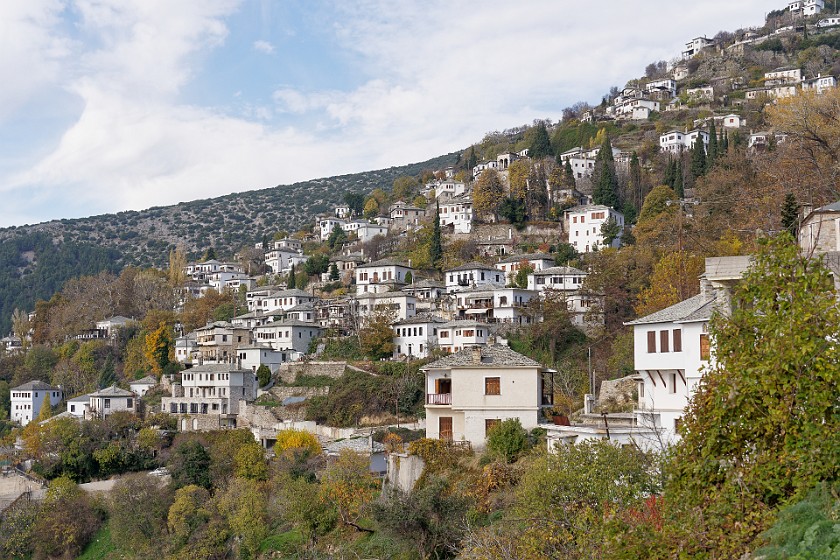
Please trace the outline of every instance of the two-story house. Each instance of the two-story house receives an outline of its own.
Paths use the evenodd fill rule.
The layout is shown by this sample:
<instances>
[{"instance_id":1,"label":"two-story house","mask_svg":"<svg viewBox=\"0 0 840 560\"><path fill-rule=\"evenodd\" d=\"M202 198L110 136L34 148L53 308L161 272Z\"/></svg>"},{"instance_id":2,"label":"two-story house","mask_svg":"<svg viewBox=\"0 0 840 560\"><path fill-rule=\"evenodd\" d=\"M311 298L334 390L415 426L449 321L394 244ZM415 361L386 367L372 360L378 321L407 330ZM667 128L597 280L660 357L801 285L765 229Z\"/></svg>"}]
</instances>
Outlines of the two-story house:
<instances>
[{"instance_id":1,"label":"two-story house","mask_svg":"<svg viewBox=\"0 0 840 560\"><path fill-rule=\"evenodd\" d=\"M33 420L38 418L42 407L46 402L51 407L55 406L63 399L63 393L60 387L55 387L40 381L31 381L10 389L10 420L24 426Z\"/></svg>"},{"instance_id":2,"label":"two-story house","mask_svg":"<svg viewBox=\"0 0 840 560\"><path fill-rule=\"evenodd\" d=\"M438 347L442 352L451 353L455 353L472 346L486 345L492 336L490 324L473 320L454 320L438 326L437 329L437 343Z\"/></svg>"},{"instance_id":3,"label":"two-story house","mask_svg":"<svg viewBox=\"0 0 840 560\"><path fill-rule=\"evenodd\" d=\"M269 291L266 295L255 296L249 303L249 310L270 314L280 311L286 311L303 304L314 304L318 298L315 296L305 291L293 288L284 290L274 291Z\"/></svg>"},{"instance_id":4,"label":"two-story house","mask_svg":"<svg viewBox=\"0 0 840 560\"><path fill-rule=\"evenodd\" d=\"M111 386L97 391L88 395L89 399L89 406L85 413L85 419L99 418L103 419L112 414L119 412L124 412L135 413L137 396L131 391L121 389L115 386Z\"/></svg>"},{"instance_id":5,"label":"two-story house","mask_svg":"<svg viewBox=\"0 0 840 560\"><path fill-rule=\"evenodd\" d=\"M355 270L356 278L356 294L379 293L401 289L406 283L406 276L410 271L414 275L413 269L407 265L391 259L383 259L369 263L357 265Z\"/></svg>"},{"instance_id":6,"label":"two-story house","mask_svg":"<svg viewBox=\"0 0 840 560\"><path fill-rule=\"evenodd\" d=\"M507 281L510 282L519 270L524 266L530 267L531 271L539 271L555 266L555 258L551 255L538 253L536 254L529 254L515 255L504 258L495 263L495 268L505 273Z\"/></svg>"},{"instance_id":7,"label":"two-story house","mask_svg":"<svg viewBox=\"0 0 840 560\"><path fill-rule=\"evenodd\" d=\"M477 287L484 287L503 286L505 283L505 276L503 272L489 265L478 262L472 262L460 266L445 270L444 274L447 293L451 293Z\"/></svg>"},{"instance_id":8,"label":"two-story house","mask_svg":"<svg viewBox=\"0 0 840 560\"><path fill-rule=\"evenodd\" d=\"M278 351L284 351L289 354L286 358L282 358L282 361L297 360L308 352L312 340L320 337L322 329L319 324L304 322L292 319L272 322L252 329L255 344L266 345Z\"/></svg>"},{"instance_id":9,"label":"two-story house","mask_svg":"<svg viewBox=\"0 0 840 560\"><path fill-rule=\"evenodd\" d=\"M390 314L392 320L405 320L415 316L417 312L417 297L402 291L375 293L371 292L358 294L354 297L354 312L361 322L366 321L381 312Z\"/></svg>"},{"instance_id":10,"label":"two-story house","mask_svg":"<svg viewBox=\"0 0 840 560\"><path fill-rule=\"evenodd\" d=\"M393 324L394 334L393 342L394 346L393 358L398 359L403 356L407 356L411 358L424 358L430 356L432 349L437 348L437 328L447 322L443 318L428 314L422 314Z\"/></svg>"},{"instance_id":11,"label":"two-story house","mask_svg":"<svg viewBox=\"0 0 840 560\"><path fill-rule=\"evenodd\" d=\"M196 338L197 352L204 361L225 361L234 356L237 348L251 343L250 331L246 328L236 327L227 322L213 322L194 331Z\"/></svg>"},{"instance_id":12,"label":"two-story house","mask_svg":"<svg viewBox=\"0 0 840 560\"><path fill-rule=\"evenodd\" d=\"M550 386L545 379L553 371L499 343L485 346L474 346L442 358L421 368L425 375L426 403L426 438L468 442L475 448L483 448L489 430L501 420L516 418L527 431L538 426L541 409Z\"/></svg>"},{"instance_id":13,"label":"two-story house","mask_svg":"<svg viewBox=\"0 0 840 560\"><path fill-rule=\"evenodd\" d=\"M451 226L456 233L470 233L472 230L472 223L474 218L472 196L466 193L444 199L439 205L440 212L439 217L441 227Z\"/></svg>"}]
</instances>

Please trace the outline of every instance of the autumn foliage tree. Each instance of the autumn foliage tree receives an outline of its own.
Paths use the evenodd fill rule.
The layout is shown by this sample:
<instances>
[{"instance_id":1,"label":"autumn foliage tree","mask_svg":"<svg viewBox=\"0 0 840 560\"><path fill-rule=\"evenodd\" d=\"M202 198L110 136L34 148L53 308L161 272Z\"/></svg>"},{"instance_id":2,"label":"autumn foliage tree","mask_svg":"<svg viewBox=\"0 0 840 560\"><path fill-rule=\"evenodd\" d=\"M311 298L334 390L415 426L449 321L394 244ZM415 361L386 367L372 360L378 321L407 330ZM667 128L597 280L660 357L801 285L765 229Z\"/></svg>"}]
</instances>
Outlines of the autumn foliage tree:
<instances>
[{"instance_id":1,"label":"autumn foliage tree","mask_svg":"<svg viewBox=\"0 0 840 560\"><path fill-rule=\"evenodd\" d=\"M498 220L498 214L499 206L504 196L504 188L502 180L498 172L494 169L486 169L481 174L476 181L473 190L473 206L476 216L482 216L491 215L494 220Z\"/></svg>"}]
</instances>

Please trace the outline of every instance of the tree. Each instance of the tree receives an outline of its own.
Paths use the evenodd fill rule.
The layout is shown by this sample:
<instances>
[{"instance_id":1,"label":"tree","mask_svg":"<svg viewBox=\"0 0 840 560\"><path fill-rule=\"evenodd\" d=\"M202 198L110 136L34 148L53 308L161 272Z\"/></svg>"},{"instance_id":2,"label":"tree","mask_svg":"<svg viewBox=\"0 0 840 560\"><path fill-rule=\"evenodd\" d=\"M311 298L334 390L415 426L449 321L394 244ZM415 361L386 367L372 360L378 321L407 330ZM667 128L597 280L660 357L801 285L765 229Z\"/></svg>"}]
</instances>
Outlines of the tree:
<instances>
[{"instance_id":1,"label":"tree","mask_svg":"<svg viewBox=\"0 0 840 560\"><path fill-rule=\"evenodd\" d=\"M683 165L682 158L681 158L675 162L674 186L673 188L678 198L682 199L686 195L684 194L685 184L685 174Z\"/></svg>"},{"instance_id":2,"label":"tree","mask_svg":"<svg viewBox=\"0 0 840 560\"><path fill-rule=\"evenodd\" d=\"M502 200L498 208L498 215L508 220L512 225L521 226L527 221L526 206L524 200L508 197Z\"/></svg>"},{"instance_id":3,"label":"tree","mask_svg":"<svg viewBox=\"0 0 840 560\"><path fill-rule=\"evenodd\" d=\"M566 243L559 243L556 248L554 256L555 258L555 264L558 266L568 266L570 261L578 258L578 254L573 245Z\"/></svg>"},{"instance_id":4,"label":"tree","mask_svg":"<svg viewBox=\"0 0 840 560\"><path fill-rule=\"evenodd\" d=\"M618 237L621 232L621 228L614 217L610 216L608 220L601 224L600 232L603 237L603 242L604 246L611 246L614 240Z\"/></svg>"},{"instance_id":5,"label":"tree","mask_svg":"<svg viewBox=\"0 0 840 560\"><path fill-rule=\"evenodd\" d=\"M470 146L470 147L467 153L466 160L466 165L467 169L471 172L473 168L477 165L477 159L474 146Z\"/></svg>"},{"instance_id":6,"label":"tree","mask_svg":"<svg viewBox=\"0 0 840 560\"><path fill-rule=\"evenodd\" d=\"M566 187L573 188L576 186L576 181L573 170L571 166L570 159L567 159L563 168L564 170L564 183Z\"/></svg>"},{"instance_id":7,"label":"tree","mask_svg":"<svg viewBox=\"0 0 840 560\"><path fill-rule=\"evenodd\" d=\"M516 287L527 289L528 283L528 276L534 272L534 269L527 260L519 263L519 268L512 279L512 284Z\"/></svg>"},{"instance_id":8,"label":"tree","mask_svg":"<svg viewBox=\"0 0 840 560\"><path fill-rule=\"evenodd\" d=\"M351 192L347 192L344 196L344 200L348 207L350 207L351 213L356 216L361 216L364 211L364 195L360 193Z\"/></svg>"},{"instance_id":9,"label":"tree","mask_svg":"<svg viewBox=\"0 0 840 560\"><path fill-rule=\"evenodd\" d=\"M640 292L635 309L640 318L685 300L697 294L699 289L697 279L704 270L704 257L683 251L675 251L666 254L657 262L649 280L649 286Z\"/></svg>"},{"instance_id":10,"label":"tree","mask_svg":"<svg viewBox=\"0 0 840 560\"><path fill-rule=\"evenodd\" d=\"M716 361L709 367L683 418L682 437L669 464L669 483L665 493L666 500L679 505L685 513L701 507L705 526L693 528L705 537L695 550L685 549L682 553L695 558L713 549L716 557L740 557L758 533L766 528L778 506L800 498L820 480L837 480L840 467L840 417L837 406L840 383L836 365L840 356L840 315L831 272L820 261L798 255L798 248L789 234L785 233L760 243L754 261L733 293L731 314L716 315L710 323Z\"/></svg>"},{"instance_id":11,"label":"tree","mask_svg":"<svg viewBox=\"0 0 840 560\"><path fill-rule=\"evenodd\" d=\"M329 280L335 282L333 281L337 281L341 278L340 277L339 271L336 263L331 263L329 270Z\"/></svg>"},{"instance_id":12,"label":"tree","mask_svg":"<svg viewBox=\"0 0 840 560\"><path fill-rule=\"evenodd\" d=\"M392 193L395 200L409 201L413 198L415 190L420 186L417 178L410 176L401 176L394 180Z\"/></svg>"},{"instance_id":13,"label":"tree","mask_svg":"<svg viewBox=\"0 0 840 560\"><path fill-rule=\"evenodd\" d=\"M706 165L706 171L710 170L714 165L720 150L714 119L712 119L709 131L709 136L708 155Z\"/></svg>"},{"instance_id":14,"label":"tree","mask_svg":"<svg viewBox=\"0 0 840 560\"><path fill-rule=\"evenodd\" d=\"M702 137L699 133L692 148L691 155L690 172L695 179L704 175L707 170L707 162L706 145Z\"/></svg>"},{"instance_id":15,"label":"tree","mask_svg":"<svg viewBox=\"0 0 840 560\"><path fill-rule=\"evenodd\" d=\"M365 325L359 331L359 339L362 352L371 359L378 360L390 357L393 355L394 348L393 339L394 334L391 325L393 321L393 313L385 310L380 310L367 320Z\"/></svg>"},{"instance_id":16,"label":"tree","mask_svg":"<svg viewBox=\"0 0 840 560\"><path fill-rule=\"evenodd\" d=\"M278 456L284 452L291 449L303 449L314 455L322 454L322 448L320 443L314 435L307 431L290 429L281 430L277 433L274 447L275 453Z\"/></svg>"},{"instance_id":17,"label":"tree","mask_svg":"<svg viewBox=\"0 0 840 560\"><path fill-rule=\"evenodd\" d=\"M512 162L508 168L509 197L513 199L525 202L528 190L528 182L531 166L527 160L522 159Z\"/></svg>"},{"instance_id":18,"label":"tree","mask_svg":"<svg viewBox=\"0 0 840 560\"><path fill-rule=\"evenodd\" d=\"M487 434L487 449L493 454L503 459L508 463L512 463L527 449L528 443L528 435L518 418L512 418L501 421L490 429Z\"/></svg>"},{"instance_id":19,"label":"tree","mask_svg":"<svg viewBox=\"0 0 840 560\"><path fill-rule=\"evenodd\" d=\"M183 247L180 245L170 251L168 277L171 288L177 288L182 286L187 278L184 270L187 264L187 257Z\"/></svg>"},{"instance_id":20,"label":"tree","mask_svg":"<svg viewBox=\"0 0 840 560\"><path fill-rule=\"evenodd\" d=\"M148 333L145 338L145 353L147 361L152 367L152 371L158 378L162 375L165 369L174 359L174 343L171 330L166 323L161 322L157 329Z\"/></svg>"},{"instance_id":21,"label":"tree","mask_svg":"<svg viewBox=\"0 0 840 560\"><path fill-rule=\"evenodd\" d=\"M435 270L441 270L443 253L441 226L440 223L440 214L439 201L436 205L436 210L433 225L432 236L429 251L429 260Z\"/></svg>"},{"instance_id":22,"label":"tree","mask_svg":"<svg viewBox=\"0 0 840 560\"><path fill-rule=\"evenodd\" d=\"M176 547L184 544L190 539L191 535L207 522L211 515L208 505L210 494L206 489L195 485L188 485L177 490L172 504L169 509L167 517L167 524L170 535L173 539Z\"/></svg>"},{"instance_id":23,"label":"tree","mask_svg":"<svg viewBox=\"0 0 840 560\"><path fill-rule=\"evenodd\" d=\"M333 504L337 510L342 523L360 530L371 531L358 525L358 521L364 509L372 500L377 490L377 482L370 474L368 457L348 449L343 449L337 458L328 465L321 478L322 494L326 500Z\"/></svg>"},{"instance_id":24,"label":"tree","mask_svg":"<svg viewBox=\"0 0 840 560\"><path fill-rule=\"evenodd\" d=\"M217 259L217 257L215 249L211 246L205 252L203 256L203 261L213 260Z\"/></svg>"},{"instance_id":25,"label":"tree","mask_svg":"<svg viewBox=\"0 0 840 560\"><path fill-rule=\"evenodd\" d=\"M271 378L271 371L269 367L265 364L261 364L257 369L256 373L259 387L264 387L270 382Z\"/></svg>"},{"instance_id":26,"label":"tree","mask_svg":"<svg viewBox=\"0 0 840 560\"><path fill-rule=\"evenodd\" d=\"M296 283L296 273L295 266L296 265L292 264L289 271L287 279L287 289L295 289L297 284Z\"/></svg>"},{"instance_id":27,"label":"tree","mask_svg":"<svg viewBox=\"0 0 840 560\"><path fill-rule=\"evenodd\" d=\"M77 484L67 477L60 477L51 481L44 503L34 529L36 536L35 543L36 557L77 557L98 528L101 521L97 518L86 492L79 488Z\"/></svg>"},{"instance_id":28,"label":"tree","mask_svg":"<svg viewBox=\"0 0 840 560\"><path fill-rule=\"evenodd\" d=\"M183 442L176 447L171 455L167 466L172 478L173 485L178 488L192 484L209 489L211 485L209 469L211 461L209 452L199 441L192 439Z\"/></svg>"},{"instance_id":29,"label":"tree","mask_svg":"<svg viewBox=\"0 0 840 560\"><path fill-rule=\"evenodd\" d=\"M413 276L411 272L412 271L408 271L405 276L404 279L405 284L409 285L413 283Z\"/></svg>"},{"instance_id":30,"label":"tree","mask_svg":"<svg viewBox=\"0 0 840 560\"><path fill-rule=\"evenodd\" d=\"M335 250L341 247L347 240L347 235L345 231L341 228L339 224L335 224L327 240L327 244L331 250Z\"/></svg>"},{"instance_id":31,"label":"tree","mask_svg":"<svg viewBox=\"0 0 840 560\"><path fill-rule=\"evenodd\" d=\"M528 155L532 160L536 160L552 156L553 152L550 140L545 123L540 122L528 132L532 132L531 139L528 148Z\"/></svg>"},{"instance_id":32,"label":"tree","mask_svg":"<svg viewBox=\"0 0 840 560\"><path fill-rule=\"evenodd\" d=\"M617 208L619 204L618 189L618 180L615 172L614 161L611 143L608 135L606 135L596 158L594 175L595 177L595 184L593 192L593 203Z\"/></svg>"},{"instance_id":33,"label":"tree","mask_svg":"<svg viewBox=\"0 0 840 560\"><path fill-rule=\"evenodd\" d=\"M239 549L237 557L244 558L255 558L259 551L259 545L268 533L268 516L266 495L260 484L256 480L234 478L217 499L219 510L224 516L234 536Z\"/></svg>"},{"instance_id":34,"label":"tree","mask_svg":"<svg viewBox=\"0 0 840 560\"><path fill-rule=\"evenodd\" d=\"M498 212L500 203L504 195L504 190L501 178L498 172L494 169L485 169L478 178L473 189L473 208L476 216L483 216L489 214L493 216L494 220L498 220Z\"/></svg>"},{"instance_id":35,"label":"tree","mask_svg":"<svg viewBox=\"0 0 840 560\"><path fill-rule=\"evenodd\" d=\"M792 193L787 193L783 202L781 213L781 220L782 228L786 230L795 238L797 237L799 224L799 205L794 194Z\"/></svg>"},{"instance_id":36,"label":"tree","mask_svg":"<svg viewBox=\"0 0 840 560\"><path fill-rule=\"evenodd\" d=\"M378 215L380 211L380 206L376 199L370 197L365 203L364 207L363 214L365 218L372 218Z\"/></svg>"}]
</instances>

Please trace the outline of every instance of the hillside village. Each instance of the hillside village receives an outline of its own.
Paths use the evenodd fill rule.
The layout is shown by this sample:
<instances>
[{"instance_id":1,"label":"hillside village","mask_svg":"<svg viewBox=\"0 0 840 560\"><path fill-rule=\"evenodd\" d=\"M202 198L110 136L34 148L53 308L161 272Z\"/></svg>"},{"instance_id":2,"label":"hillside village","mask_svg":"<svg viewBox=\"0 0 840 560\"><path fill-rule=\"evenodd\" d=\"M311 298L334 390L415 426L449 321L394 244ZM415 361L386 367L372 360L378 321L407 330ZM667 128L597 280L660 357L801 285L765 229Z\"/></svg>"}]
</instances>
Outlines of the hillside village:
<instances>
[{"instance_id":1,"label":"hillside village","mask_svg":"<svg viewBox=\"0 0 840 560\"><path fill-rule=\"evenodd\" d=\"M831 113L840 104L840 18L821 0L804 0L769 13L764 27L691 39L671 62L652 62L643 76L612 90L593 106L583 101L565 110L563 118L490 134L446 163L394 178L392 186L331 192L330 204L304 221L243 227L241 239L222 245L236 230L159 245L169 267L109 269L69 281L54 295L8 317L12 332L0 340L0 412L4 474L39 485L66 477L77 484L135 471L152 471L206 501L229 492L245 478L283 504L266 503L259 538L234 523L222 504L171 545L177 557L207 537L209 519L227 519L227 555L331 553L381 532L391 548L367 553L400 558L585 558L582 549L603 546L603 557L671 557L672 545L691 557L740 557L774 541L767 529L818 483L836 484L837 445L785 452L786 472L765 475L792 482L778 493L751 479L749 451L728 471L729 457L694 456L709 431L742 429L752 409L722 428L712 423L716 389L750 371L772 372L785 366L744 367L731 334L740 321L788 317L784 304L761 313L762 279L791 268L790 286L812 273L815 279L790 299L826 296L829 310L840 286L840 203L837 174L840 127ZM801 406L821 419L797 432L804 440L837 428L837 372L806 357L785 356L802 371L818 366L825 392ZM293 515L289 504L314 486L324 493L353 459L355 472L343 471L342 496L326 499L336 509ZM540 492L545 483L582 488L613 475L627 486L554 502ZM831 340L829 312L808 301L817 318L784 334L808 337L801 348ZM184 452L191 445L206 449L205 472L225 472L225 483L188 478ZM434 532L397 515L410 504L428 509L416 515L459 520ZM777 441L752 432L744 437L764 465L774 462ZM0 493L1 527L16 515L31 492ZM759 513L732 534L732 503ZM661 519L670 515L684 527L700 518L703 535L687 535ZM171 508L157 535L182 531ZM72 458L63 450L72 433L87 444ZM573 482L544 473L577 470L589 478ZM820 466L794 477L794 456ZM565 507L574 520L546 529ZM91 241L68 229L61 234L67 242ZM701 506L702 485L719 490ZM297 543L271 541L272 530ZM304 517L332 516L323 526ZM603 502L624 513L601 512ZM435 505L423 491L444 497ZM785 431L774 424L761 434Z\"/></svg>"}]
</instances>

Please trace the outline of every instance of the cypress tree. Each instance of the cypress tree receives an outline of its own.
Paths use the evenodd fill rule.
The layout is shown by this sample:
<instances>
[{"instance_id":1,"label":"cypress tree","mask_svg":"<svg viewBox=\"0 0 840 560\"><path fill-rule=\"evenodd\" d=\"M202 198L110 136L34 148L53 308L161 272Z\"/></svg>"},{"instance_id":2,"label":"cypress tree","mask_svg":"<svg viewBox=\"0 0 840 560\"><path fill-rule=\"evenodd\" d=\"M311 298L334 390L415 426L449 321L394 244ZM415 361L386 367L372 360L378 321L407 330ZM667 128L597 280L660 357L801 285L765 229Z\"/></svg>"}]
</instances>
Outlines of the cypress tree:
<instances>
[{"instance_id":1,"label":"cypress tree","mask_svg":"<svg viewBox=\"0 0 840 560\"><path fill-rule=\"evenodd\" d=\"M680 158L675 165L674 190L680 199L684 198L684 171L682 161Z\"/></svg>"},{"instance_id":2,"label":"cypress tree","mask_svg":"<svg viewBox=\"0 0 840 560\"><path fill-rule=\"evenodd\" d=\"M567 185L571 187L575 187L576 183L574 173L570 163L570 159L567 159L564 166L565 180Z\"/></svg>"},{"instance_id":3,"label":"cypress tree","mask_svg":"<svg viewBox=\"0 0 840 560\"><path fill-rule=\"evenodd\" d=\"M707 160L706 171L711 170L719 154L719 148L716 128L714 122L713 118L709 130L709 137L708 156Z\"/></svg>"},{"instance_id":4,"label":"cypress tree","mask_svg":"<svg viewBox=\"0 0 840 560\"><path fill-rule=\"evenodd\" d=\"M441 234L439 201L436 205L436 210L433 225L433 229L429 253L429 258L433 268L440 270L443 254Z\"/></svg>"},{"instance_id":5,"label":"cypress tree","mask_svg":"<svg viewBox=\"0 0 840 560\"><path fill-rule=\"evenodd\" d=\"M597 181L593 193L593 203L613 207L617 206L619 202L618 195L618 182L614 167L614 161L611 144L607 135L602 145L596 158L595 167L597 175Z\"/></svg>"},{"instance_id":6,"label":"cypress tree","mask_svg":"<svg viewBox=\"0 0 840 560\"><path fill-rule=\"evenodd\" d=\"M701 134L698 134L694 145L692 149L690 171L693 177L696 178L704 175L706 171L706 164L707 160L706 155L706 147Z\"/></svg>"},{"instance_id":7,"label":"cypress tree","mask_svg":"<svg viewBox=\"0 0 840 560\"><path fill-rule=\"evenodd\" d=\"M666 166L664 176L663 183L673 189L675 188L676 172L676 165L673 159L669 157L668 163Z\"/></svg>"},{"instance_id":8,"label":"cypress tree","mask_svg":"<svg viewBox=\"0 0 840 560\"><path fill-rule=\"evenodd\" d=\"M468 152L467 157L466 165L468 170L471 171L477 164L477 158L475 152L474 146L471 146Z\"/></svg>"},{"instance_id":9,"label":"cypress tree","mask_svg":"<svg viewBox=\"0 0 840 560\"><path fill-rule=\"evenodd\" d=\"M292 264L288 276L287 285L287 289L292 289L296 288L296 273L295 266L296 265Z\"/></svg>"},{"instance_id":10,"label":"cypress tree","mask_svg":"<svg viewBox=\"0 0 840 560\"><path fill-rule=\"evenodd\" d=\"M792 193L786 193L781 210L781 222L782 228L788 231L796 238L798 229L799 209L799 205L794 194Z\"/></svg>"}]
</instances>

